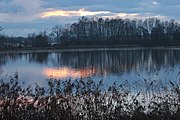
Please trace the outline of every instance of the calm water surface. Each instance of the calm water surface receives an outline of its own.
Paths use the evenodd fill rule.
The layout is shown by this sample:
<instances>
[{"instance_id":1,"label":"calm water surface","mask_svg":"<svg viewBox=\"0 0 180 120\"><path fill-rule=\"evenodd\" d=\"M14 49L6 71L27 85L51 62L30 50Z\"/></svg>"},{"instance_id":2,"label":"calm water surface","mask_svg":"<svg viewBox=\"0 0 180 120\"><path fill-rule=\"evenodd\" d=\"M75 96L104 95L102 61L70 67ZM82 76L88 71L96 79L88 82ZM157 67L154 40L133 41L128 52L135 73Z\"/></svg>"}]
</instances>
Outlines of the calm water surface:
<instances>
[{"instance_id":1,"label":"calm water surface","mask_svg":"<svg viewBox=\"0 0 180 120\"><path fill-rule=\"evenodd\" d=\"M0 53L0 77L4 79L9 79L9 76L14 74L17 70L21 82L26 85L33 84L37 83L43 86L47 84L46 80L50 77L52 77L63 80L71 78L73 79L91 77L97 81L101 79L105 80L105 85L111 84L115 81L120 82L124 80L134 81L140 79L146 78L147 79L161 79L164 81L175 80L179 80L179 76L180 67L180 49L150 48L152 49L137 48L139 49L129 49L109 50L95 51L97 50L89 51L67 51L60 52L56 51L32 52L25 52L21 53L15 52L7 52Z\"/></svg>"}]
</instances>

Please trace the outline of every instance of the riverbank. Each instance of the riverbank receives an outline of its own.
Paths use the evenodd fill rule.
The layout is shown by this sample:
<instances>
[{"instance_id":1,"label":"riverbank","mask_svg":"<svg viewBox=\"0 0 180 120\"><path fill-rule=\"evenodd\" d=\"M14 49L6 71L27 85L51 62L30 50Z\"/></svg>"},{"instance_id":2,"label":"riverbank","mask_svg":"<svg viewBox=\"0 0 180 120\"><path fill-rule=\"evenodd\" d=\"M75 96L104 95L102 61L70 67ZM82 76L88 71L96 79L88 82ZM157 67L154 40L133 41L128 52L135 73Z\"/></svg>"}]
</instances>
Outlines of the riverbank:
<instances>
[{"instance_id":1,"label":"riverbank","mask_svg":"<svg viewBox=\"0 0 180 120\"><path fill-rule=\"evenodd\" d=\"M10 53L8 52L15 53L13 52L17 53L21 53L36 52L72 52L89 51L107 51L124 50L135 50L148 49L146 50L153 49L151 50L156 49L154 50L161 49L180 49L180 46L146 46L130 45L117 45L109 46L105 45L99 46L100 45L94 46L86 46L82 45L84 46L63 46L56 48L58 47L46 47L42 48L42 47L24 48L10 48L0 49L0 53Z\"/></svg>"}]
</instances>

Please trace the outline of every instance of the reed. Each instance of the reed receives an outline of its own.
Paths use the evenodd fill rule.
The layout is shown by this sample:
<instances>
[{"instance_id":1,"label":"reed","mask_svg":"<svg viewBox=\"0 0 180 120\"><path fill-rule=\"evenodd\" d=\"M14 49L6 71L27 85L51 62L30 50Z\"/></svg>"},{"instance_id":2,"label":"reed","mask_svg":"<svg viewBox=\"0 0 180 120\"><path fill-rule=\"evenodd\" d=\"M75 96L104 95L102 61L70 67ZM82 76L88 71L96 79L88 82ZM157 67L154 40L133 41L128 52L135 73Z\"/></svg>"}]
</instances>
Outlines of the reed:
<instances>
[{"instance_id":1,"label":"reed","mask_svg":"<svg viewBox=\"0 0 180 120\"><path fill-rule=\"evenodd\" d=\"M131 84L126 79L122 84L118 84L115 82L108 88L104 88L103 80L96 82L90 78L74 80L68 79L70 80L63 81L52 78L47 79L48 87L44 88L36 84L35 88L30 87L24 88L19 84L18 79L18 73L14 73L16 74L8 81L2 80L0 82L0 119L7 120L40 120L38 119L47 120L112 120L143 120L179 120L180 116L180 87L179 83L174 82L170 81L166 84L161 81L157 80L148 80L144 79Z\"/></svg>"}]
</instances>

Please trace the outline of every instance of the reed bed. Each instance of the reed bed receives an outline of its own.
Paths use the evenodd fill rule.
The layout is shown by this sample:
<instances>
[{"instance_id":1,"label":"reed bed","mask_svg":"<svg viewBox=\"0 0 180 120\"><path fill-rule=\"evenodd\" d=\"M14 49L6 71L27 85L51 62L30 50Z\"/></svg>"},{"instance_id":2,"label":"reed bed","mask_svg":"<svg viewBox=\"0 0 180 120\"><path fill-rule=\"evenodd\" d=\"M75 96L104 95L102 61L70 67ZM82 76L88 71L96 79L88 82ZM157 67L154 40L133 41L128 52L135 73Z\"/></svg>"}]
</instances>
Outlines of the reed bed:
<instances>
[{"instance_id":1,"label":"reed bed","mask_svg":"<svg viewBox=\"0 0 180 120\"><path fill-rule=\"evenodd\" d=\"M5 120L71 120L143 120L180 120L180 87L179 83L171 81L164 83L158 80L147 80L145 79L137 81L131 84L126 80L121 84L117 84L115 81L109 88L104 88L103 80L96 82L90 78L74 80L69 79L65 81L59 80L52 78L47 79L48 84L48 88L44 88L38 85L33 88L31 86L24 88L19 84L18 79L18 72L9 81L1 80L0 83L0 119Z\"/></svg>"}]
</instances>

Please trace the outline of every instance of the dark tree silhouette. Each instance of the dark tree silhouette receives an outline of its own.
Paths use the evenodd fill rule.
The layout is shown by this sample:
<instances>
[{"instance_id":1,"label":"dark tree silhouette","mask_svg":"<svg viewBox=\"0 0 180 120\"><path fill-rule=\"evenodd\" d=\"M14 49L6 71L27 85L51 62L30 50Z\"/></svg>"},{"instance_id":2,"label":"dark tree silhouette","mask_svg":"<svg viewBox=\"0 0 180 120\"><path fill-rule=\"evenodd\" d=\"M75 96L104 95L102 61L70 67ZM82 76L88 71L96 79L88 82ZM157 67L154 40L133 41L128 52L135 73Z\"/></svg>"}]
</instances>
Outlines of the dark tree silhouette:
<instances>
[{"instance_id":1,"label":"dark tree silhouette","mask_svg":"<svg viewBox=\"0 0 180 120\"><path fill-rule=\"evenodd\" d=\"M3 47L5 42L5 36L2 35L1 32L3 29L0 25L0 47Z\"/></svg>"},{"instance_id":2,"label":"dark tree silhouette","mask_svg":"<svg viewBox=\"0 0 180 120\"><path fill-rule=\"evenodd\" d=\"M175 45L180 44L180 26L175 20L165 21L166 22L158 20L160 19L154 18L150 18L143 20L119 19L118 18L114 19L107 19L99 18L95 17L93 18L81 17L78 22L74 23L63 28L62 29L60 40L64 45Z\"/></svg>"},{"instance_id":3,"label":"dark tree silhouette","mask_svg":"<svg viewBox=\"0 0 180 120\"><path fill-rule=\"evenodd\" d=\"M95 17L90 18L82 17L77 22L70 24L64 25L66 26L57 25L52 28L51 34L48 37L45 32L38 35L34 34L29 34L27 38L17 37L11 37L5 36L0 34L0 45L2 49L5 42L11 45L18 43L23 43L27 46L34 47L44 47L48 46L48 41L57 41L51 45L56 47L67 46L95 46L104 45L112 47L117 45L120 46L130 46L134 45L139 46L155 46L164 45L162 46L180 45L180 24L173 19L168 21L162 21L156 18L148 18L144 20L133 19L119 19L121 18L112 19L106 18L106 19ZM1 33L2 28L1 26L0 31Z\"/></svg>"},{"instance_id":4,"label":"dark tree silhouette","mask_svg":"<svg viewBox=\"0 0 180 120\"><path fill-rule=\"evenodd\" d=\"M61 25L57 25L53 27L52 30L52 35L55 36L56 42L59 42L62 32L62 26Z\"/></svg>"},{"instance_id":5,"label":"dark tree silhouette","mask_svg":"<svg viewBox=\"0 0 180 120\"><path fill-rule=\"evenodd\" d=\"M48 36L45 35L47 34L42 35L44 34L40 34L34 37L36 38L33 40L35 40L34 45L37 47L47 47L48 45Z\"/></svg>"}]
</instances>

